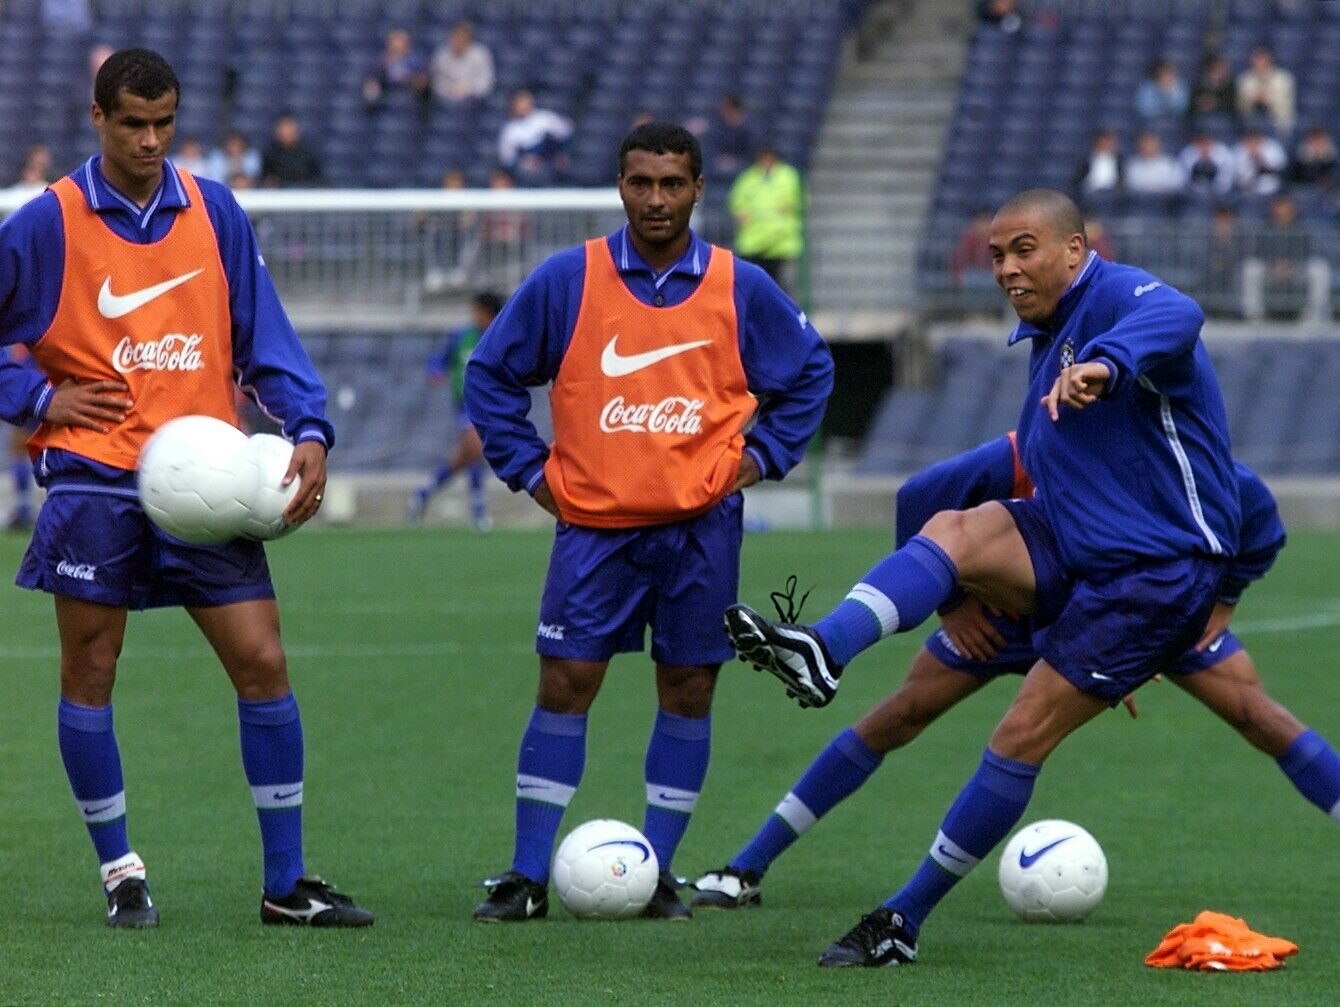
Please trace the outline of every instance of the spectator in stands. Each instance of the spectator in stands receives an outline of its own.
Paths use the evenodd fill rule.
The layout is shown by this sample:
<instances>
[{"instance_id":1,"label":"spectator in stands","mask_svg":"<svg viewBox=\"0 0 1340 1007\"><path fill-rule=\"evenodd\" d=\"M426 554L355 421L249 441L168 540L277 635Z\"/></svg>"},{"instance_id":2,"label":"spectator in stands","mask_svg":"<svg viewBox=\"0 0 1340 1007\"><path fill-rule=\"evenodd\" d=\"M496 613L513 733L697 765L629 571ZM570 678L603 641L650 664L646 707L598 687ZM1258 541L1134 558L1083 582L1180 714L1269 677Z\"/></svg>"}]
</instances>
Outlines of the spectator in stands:
<instances>
[{"instance_id":1,"label":"spectator in stands","mask_svg":"<svg viewBox=\"0 0 1340 1007\"><path fill-rule=\"evenodd\" d=\"M990 207L979 207L963 229L950 255L948 269L951 285L955 291L986 289L996 290L989 244L990 226L994 213Z\"/></svg>"},{"instance_id":2,"label":"spectator in stands","mask_svg":"<svg viewBox=\"0 0 1340 1007\"><path fill-rule=\"evenodd\" d=\"M1145 130L1136 137L1136 152L1128 158L1125 165L1125 189L1137 209L1177 209L1186 181L1185 171L1177 159L1164 150L1158 133L1152 130Z\"/></svg>"},{"instance_id":3,"label":"spectator in stands","mask_svg":"<svg viewBox=\"0 0 1340 1007\"><path fill-rule=\"evenodd\" d=\"M1201 258L1203 269L1199 284L1200 294L1198 298L1209 315L1242 317L1242 295L1241 274L1246 251L1238 215L1231 203L1222 202L1215 205L1210 215L1204 252Z\"/></svg>"},{"instance_id":4,"label":"spectator in stands","mask_svg":"<svg viewBox=\"0 0 1340 1007\"><path fill-rule=\"evenodd\" d=\"M1115 208L1124 188L1124 168L1120 152L1118 135L1114 129L1104 128L1095 134L1088 152L1080 163L1073 177L1073 187L1081 204L1088 209Z\"/></svg>"},{"instance_id":5,"label":"spectator in stands","mask_svg":"<svg viewBox=\"0 0 1340 1007\"><path fill-rule=\"evenodd\" d=\"M193 136L188 136L178 141L176 151L171 160L178 167L198 176L207 174L207 160L203 143L199 137Z\"/></svg>"},{"instance_id":6,"label":"spectator in stands","mask_svg":"<svg viewBox=\"0 0 1340 1007\"><path fill-rule=\"evenodd\" d=\"M450 106L474 105L492 93L495 85L495 67L491 50L475 38L473 24L465 19L454 24L443 41L434 52L431 63L431 90L440 102Z\"/></svg>"},{"instance_id":7,"label":"spectator in stands","mask_svg":"<svg viewBox=\"0 0 1340 1007\"><path fill-rule=\"evenodd\" d=\"M1018 0L978 0L977 9L979 20L983 23L1006 33L1012 34L1019 31L1023 23L1022 17L1018 10Z\"/></svg>"},{"instance_id":8,"label":"spectator in stands","mask_svg":"<svg viewBox=\"0 0 1340 1007\"><path fill-rule=\"evenodd\" d=\"M1208 54L1200 70L1191 96L1190 111L1193 121L1221 118L1230 119L1235 116L1235 86L1231 66L1226 56L1216 52Z\"/></svg>"},{"instance_id":9,"label":"spectator in stands","mask_svg":"<svg viewBox=\"0 0 1340 1007\"><path fill-rule=\"evenodd\" d=\"M427 59L414 50L412 37L406 28L396 27L387 32L382 53L363 81L362 90L365 105L370 110L376 109L389 91L402 90L422 99L429 94L429 71Z\"/></svg>"},{"instance_id":10,"label":"spectator in stands","mask_svg":"<svg viewBox=\"0 0 1340 1007\"><path fill-rule=\"evenodd\" d=\"M1159 60L1153 65L1148 76L1138 88L1135 97L1135 109L1140 118L1148 123L1182 120L1188 112L1190 101L1188 88L1177 72L1176 66L1170 60Z\"/></svg>"},{"instance_id":11,"label":"spectator in stands","mask_svg":"<svg viewBox=\"0 0 1340 1007\"><path fill-rule=\"evenodd\" d=\"M1288 164L1288 156L1282 144L1274 138L1266 135L1260 128L1249 126L1244 131L1239 141L1233 149L1237 190L1245 196L1272 196L1280 190L1283 176Z\"/></svg>"},{"instance_id":12,"label":"spectator in stands","mask_svg":"<svg viewBox=\"0 0 1340 1007\"><path fill-rule=\"evenodd\" d=\"M804 194L802 180L796 168L782 160L771 144L764 140L759 144L753 163L738 175L728 193L728 207L736 226L734 249L737 255L762 267L777 284L790 292L793 281L788 275L804 251Z\"/></svg>"},{"instance_id":13,"label":"spectator in stands","mask_svg":"<svg viewBox=\"0 0 1340 1007\"><path fill-rule=\"evenodd\" d=\"M323 171L319 157L302 137L300 125L295 115L285 112L275 119L271 140L261 155L261 173L263 186L274 188L318 187L325 184Z\"/></svg>"},{"instance_id":14,"label":"spectator in stands","mask_svg":"<svg viewBox=\"0 0 1340 1007\"><path fill-rule=\"evenodd\" d=\"M528 186L552 185L565 179L568 166L566 144L573 131L573 122L553 110L537 107L532 91L521 87L512 93L509 102L508 118L500 130L498 141L498 157L500 166L507 170L519 185Z\"/></svg>"},{"instance_id":15,"label":"spectator in stands","mask_svg":"<svg viewBox=\"0 0 1340 1007\"><path fill-rule=\"evenodd\" d=\"M728 93L721 98L707 124L702 139L708 169L707 173L712 185L726 191L740 173L755 159L755 139L743 100L738 94Z\"/></svg>"},{"instance_id":16,"label":"spectator in stands","mask_svg":"<svg viewBox=\"0 0 1340 1007\"><path fill-rule=\"evenodd\" d=\"M1321 125L1314 125L1306 131L1296 148L1288 169L1288 179L1295 184L1325 195L1336 190L1338 166L1336 145L1328 129Z\"/></svg>"},{"instance_id":17,"label":"spectator in stands","mask_svg":"<svg viewBox=\"0 0 1340 1007\"><path fill-rule=\"evenodd\" d=\"M236 129L230 129L224 136L220 145L210 152L207 160L205 174L209 177L228 183L232 188L236 188L232 181L239 173L254 182L261 177L261 154L252 145L246 134Z\"/></svg>"},{"instance_id":18,"label":"spectator in stands","mask_svg":"<svg viewBox=\"0 0 1340 1007\"><path fill-rule=\"evenodd\" d=\"M35 195L43 191L52 180L53 163L52 152L46 143L37 143L31 145L26 149L13 184L9 187L10 191L20 191Z\"/></svg>"},{"instance_id":19,"label":"spectator in stands","mask_svg":"<svg viewBox=\"0 0 1340 1007\"><path fill-rule=\"evenodd\" d=\"M1191 140L1181 151L1178 158L1186 178L1186 192L1194 199L1214 201L1221 200L1233 190L1235 179L1235 161L1232 151L1209 131L1204 129L1195 131Z\"/></svg>"},{"instance_id":20,"label":"spectator in stands","mask_svg":"<svg viewBox=\"0 0 1340 1007\"><path fill-rule=\"evenodd\" d=\"M1317 324L1330 319L1330 266L1320 253L1316 237L1309 226L1300 217L1297 205L1289 195L1280 193L1271 200L1268 220L1252 242L1251 254L1243 266L1243 308L1245 317L1251 322L1267 318L1297 318L1304 323Z\"/></svg>"},{"instance_id":21,"label":"spectator in stands","mask_svg":"<svg viewBox=\"0 0 1340 1007\"><path fill-rule=\"evenodd\" d=\"M1098 217L1093 215L1086 215L1084 222L1088 247L1095 252L1102 258L1108 261L1116 261L1116 248L1106 227Z\"/></svg>"},{"instance_id":22,"label":"spectator in stands","mask_svg":"<svg viewBox=\"0 0 1340 1007\"><path fill-rule=\"evenodd\" d=\"M1261 44L1252 50L1248 67L1236 79L1236 109L1245 122L1263 117L1268 120L1278 137L1287 138L1292 131L1296 114L1294 76L1287 70L1276 65L1272 49Z\"/></svg>"}]
</instances>

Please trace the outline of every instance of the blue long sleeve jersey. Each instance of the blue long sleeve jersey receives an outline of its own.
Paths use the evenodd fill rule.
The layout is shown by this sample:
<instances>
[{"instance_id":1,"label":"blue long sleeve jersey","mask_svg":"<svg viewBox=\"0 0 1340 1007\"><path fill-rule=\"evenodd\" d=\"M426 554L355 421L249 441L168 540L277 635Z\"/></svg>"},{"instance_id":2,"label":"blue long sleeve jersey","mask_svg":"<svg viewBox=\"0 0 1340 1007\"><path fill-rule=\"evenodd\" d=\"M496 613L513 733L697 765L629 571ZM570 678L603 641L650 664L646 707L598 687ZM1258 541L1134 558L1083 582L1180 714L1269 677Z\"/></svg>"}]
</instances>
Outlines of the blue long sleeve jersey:
<instances>
[{"instance_id":1,"label":"blue long sleeve jersey","mask_svg":"<svg viewBox=\"0 0 1340 1007\"><path fill-rule=\"evenodd\" d=\"M1010 344L1032 339L1029 387L1017 429L1023 464L1035 486L1068 567L1088 577L1140 563L1198 555L1232 557L1238 543L1240 512L1223 398L1207 352L1199 336L1204 314L1193 300L1140 269L1106 262L1091 252L1045 331L1021 320L1009 338ZM1112 375L1101 398L1083 410L1061 406L1059 420L1054 423L1041 403L1065 365L1091 361L1104 362Z\"/></svg>"},{"instance_id":2,"label":"blue long sleeve jersey","mask_svg":"<svg viewBox=\"0 0 1340 1007\"><path fill-rule=\"evenodd\" d=\"M486 457L497 474L511 489L532 492L542 477L548 448L530 419L530 388L548 384L556 377L576 324L585 275L585 253L581 246L553 254L525 280L489 327L467 364L465 391L466 414L482 436ZM780 479L799 462L822 417L834 377L829 349L804 314L759 267L736 257L734 291L742 363L750 392L760 399L760 407L744 441L765 478ZM683 257L667 270L656 274L634 250L626 226L606 237L616 268L630 292L644 303L660 307L678 305L698 289L711 253L711 246L694 234Z\"/></svg>"},{"instance_id":3,"label":"blue long sleeve jersey","mask_svg":"<svg viewBox=\"0 0 1340 1007\"><path fill-rule=\"evenodd\" d=\"M1007 436L1002 436L928 467L908 479L899 489L896 498L895 529L896 547L901 547L938 511L967 509L991 500L1008 499L1014 492L1014 451ZM1241 504L1242 522L1236 552L1221 581L1217 598L1224 603L1236 604L1245 588L1265 575L1288 539L1273 495L1260 476L1238 461L1233 462Z\"/></svg>"},{"instance_id":4,"label":"blue long sleeve jersey","mask_svg":"<svg viewBox=\"0 0 1340 1007\"><path fill-rule=\"evenodd\" d=\"M315 439L333 447L335 431L325 417L326 391L281 304L262 257L250 221L226 186L207 178L196 177L214 231L228 287L234 365L239 383L294 441ZM55 315L63 278L65 246L62 217L56 197L48 191L28 202L0 225L0 345L36 343L47 331ZM107 184L99 169L100 156L94 156L70 176L108 227L125 241L147 244L163 239L189 198L170 164L165 166L164 181L143 210ZM6 354L0 365L0 416L11 423L44 416L52 389L40 371L8 360Z\"/></svg>"}]
</instances>

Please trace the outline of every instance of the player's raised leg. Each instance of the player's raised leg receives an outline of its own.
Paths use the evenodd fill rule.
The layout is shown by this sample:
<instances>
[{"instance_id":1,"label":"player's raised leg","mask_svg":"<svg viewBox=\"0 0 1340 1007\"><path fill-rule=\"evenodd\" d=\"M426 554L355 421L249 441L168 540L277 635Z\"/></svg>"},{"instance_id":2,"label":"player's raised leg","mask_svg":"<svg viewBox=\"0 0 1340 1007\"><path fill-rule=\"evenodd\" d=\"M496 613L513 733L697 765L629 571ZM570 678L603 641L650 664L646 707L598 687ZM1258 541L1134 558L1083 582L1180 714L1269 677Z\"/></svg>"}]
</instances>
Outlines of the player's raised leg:
<instances>
[{"instance_id":1,"label":"player's raised leg","mask_svg":"<svg viewBox=\"0 0 1340 1007\"><path fill-rule=\"evenodd\" d=\"M221 660L237 693L240 743L244 770L253 795L262 839L264 877L261 913L262 923L336 927L370 926L374 916L318 877L307 876L303 856L302 806L304 778L303 732L297 702L290 688L280 636L278 607L273 599L258 599L226 605L187 609Z\"/></svg>"}]
</instances>

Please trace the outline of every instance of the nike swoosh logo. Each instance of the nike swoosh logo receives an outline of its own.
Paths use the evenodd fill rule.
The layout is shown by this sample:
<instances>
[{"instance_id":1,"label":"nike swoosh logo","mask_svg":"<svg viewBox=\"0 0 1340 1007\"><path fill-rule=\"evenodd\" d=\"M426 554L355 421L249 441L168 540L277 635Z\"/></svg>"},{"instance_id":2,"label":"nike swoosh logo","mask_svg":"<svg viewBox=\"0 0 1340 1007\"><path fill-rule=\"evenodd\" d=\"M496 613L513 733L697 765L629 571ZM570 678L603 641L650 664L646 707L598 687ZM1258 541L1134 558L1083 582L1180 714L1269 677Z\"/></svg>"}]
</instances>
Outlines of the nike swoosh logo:
<instances>
[{"instance_id":1,"label":"nike swoosh logo","mask_svg":"<svg viewBox=\"0 0 1340 1007\"><path fill-rule=\"evenodd\" d=\"M617 334L605 345L601 358L601 370L607 377L621 377L631 374L669 358L696 348L709 345L711 340L701 340L687 343L675 344L639 353L628 355L620 355L616 348Z\"/></svg>"},{"instance_id":2,"label":"nike swoosh logo","mask_svg":"<svg viewBox=\"0 0 1340 1007\"><path fill-rule=\"evenodd\" d=\"M287 800L299 795L302 793L302 787L288 792L284 792L276 791L271 795L273 800Z\"/></svg>"},{"instance_id":3,"label":"nike swoosh logo","mask_svg":"<svg viewBox=\"0 0 1340 1007\"><path fill-rule=\"evenodd\" d=\"M157 284L123 295L117 295L112 292L110 276L105 279L98 296L97 305L100 314L107 319L116 319L124 316L202 273L202 268Z\"/></svg>"},{"instance_id":4,"label":"nike swoosh logo","mask_svg":"<svg viewBox=\"0 0 1340 1007\"><path fill-rule=\"evenodd\" d=\"M1218 651L1224 643L1225 637L1221 635L1207 648L1209 652L1213 653Z\"/></svg>"},{"instance_id":5,"label":"nike swoosh logo","mask_svg":"<svg viewBox=\"0 0 1340 1007\"><path fill-rule=\"evenodd\" d=\"M101 813L114 807L116 802L111 802L100 807L90 808L83 808L84 815L89 816Z\"/></svg>"},{"instance_id":6,"label":"nike swoosh logo","mask_svg":"<svg viewBox=\"0 0 1340 1007\"><path fill-rule=\"evenodd\" d=\"M967 863L967 860L962 857L958 856L951 852L942 844L938 848L937 852L948 859L952 860L959 863Z\"/></svg>"},{"instance_id":7,"label":"nike swoosh logo","mask_svg":"<svg viewBox=\"0 0 1340 1007\"><path fill-rule=\"evenodd\" d=\"M671 794L661 790L658 794L658 799L670 802L687 803L693 800L693 796L684 796L675 794Z\"/></svg>"},{"instance_id":8,"label":"nike swoosh logo","mask_svg":"<svg viewBox=\"0 0 1340 1007\"><path fill-rule=\"evenodd\" d=\"M1065 836L1050 843L1032 852L1021 850L1019 857L1019 865L1022 869L1026 869L1049 851L1066 842L1073 838L1073 836Z\"/></svg>"},{"instance_id":9,"label":"nike swoosh logo","mask_svg":"<svg viewBox=\"0 0 1340 1007\"><path fill-rule=\"evenodd\" d=\"M598 844L590 849L597 849L608 846L626 846L638 851L642 854L642 862L646 861L650 858L651 852L649 846L643 844L632 840L624 839L617 839Z\"/></svg>"}]
</instances>

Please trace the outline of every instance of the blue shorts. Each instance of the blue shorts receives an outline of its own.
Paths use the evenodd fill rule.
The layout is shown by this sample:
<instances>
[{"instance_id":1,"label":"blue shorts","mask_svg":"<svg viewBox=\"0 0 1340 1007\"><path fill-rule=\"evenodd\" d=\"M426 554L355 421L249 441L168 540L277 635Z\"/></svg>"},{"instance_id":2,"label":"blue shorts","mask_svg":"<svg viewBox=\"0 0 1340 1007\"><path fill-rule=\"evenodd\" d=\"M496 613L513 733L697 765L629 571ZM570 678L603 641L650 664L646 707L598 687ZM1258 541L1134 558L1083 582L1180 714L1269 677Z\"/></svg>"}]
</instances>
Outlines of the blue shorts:
<instances>
[{"instance_id":1,"label":"blue shorts","mask_svg":"<svg viewBox=\"0 0 1340 1007\"><path fill-rule=\"evenodd\" d=\"M1006 674L1025 675L1037 660L1032 639L1031 620L992 615L988 617L1007 642L993 658L982 661L963 656L952 644L941 627L926 639L924 646L930 654L947 667L987 680Z\"/></svg>"},{"instance_id":2,"label":"blue shorts","mask_svg":"<svg viewBox=\"0 0 1340 1007\"><path fill-rule=\"evenodd\" d=\"M50 489L38 515L33 535L15 580L18 586L118 608L140 609L171 606L208 607L276 597L262 543L243 539L221 545L197 545L183 542L158 529L145 515L137 498L115 487L57 486Z\"/></svg>"},{"instance_id":3,"label":"blue shorts","mask_svg":"<svg viewBox=\"0 0 1340 1007\"><path fill-rule=\"evenodd\" d=\"M1065 571L1056 542L1036 499L1005 501L1028 547L1037 583L1034 640L1037 654L1082 692L1115 704L1156 674L1174 671L1202 634L1212 609L1225 563L1209 556L1152 562L1100 577L1073 580Z\"/></svg>"},{"instance_id":4,"label":"blue shorts","mask_svg":"<svg viewBox=\"0 0 1340 1007\"><path fill-rule=\"evenodd\" d=\"M735 655L722 626L723 610L738 599L743 497L736 492L698 518L655 527L625 530L595 529L558 523L541 602L535 647L541 656L603 662L617 653L643 651L646 626L652 628L651 658L658 663L700 666L720 664Z\"/></svg>"}]
</instances>

